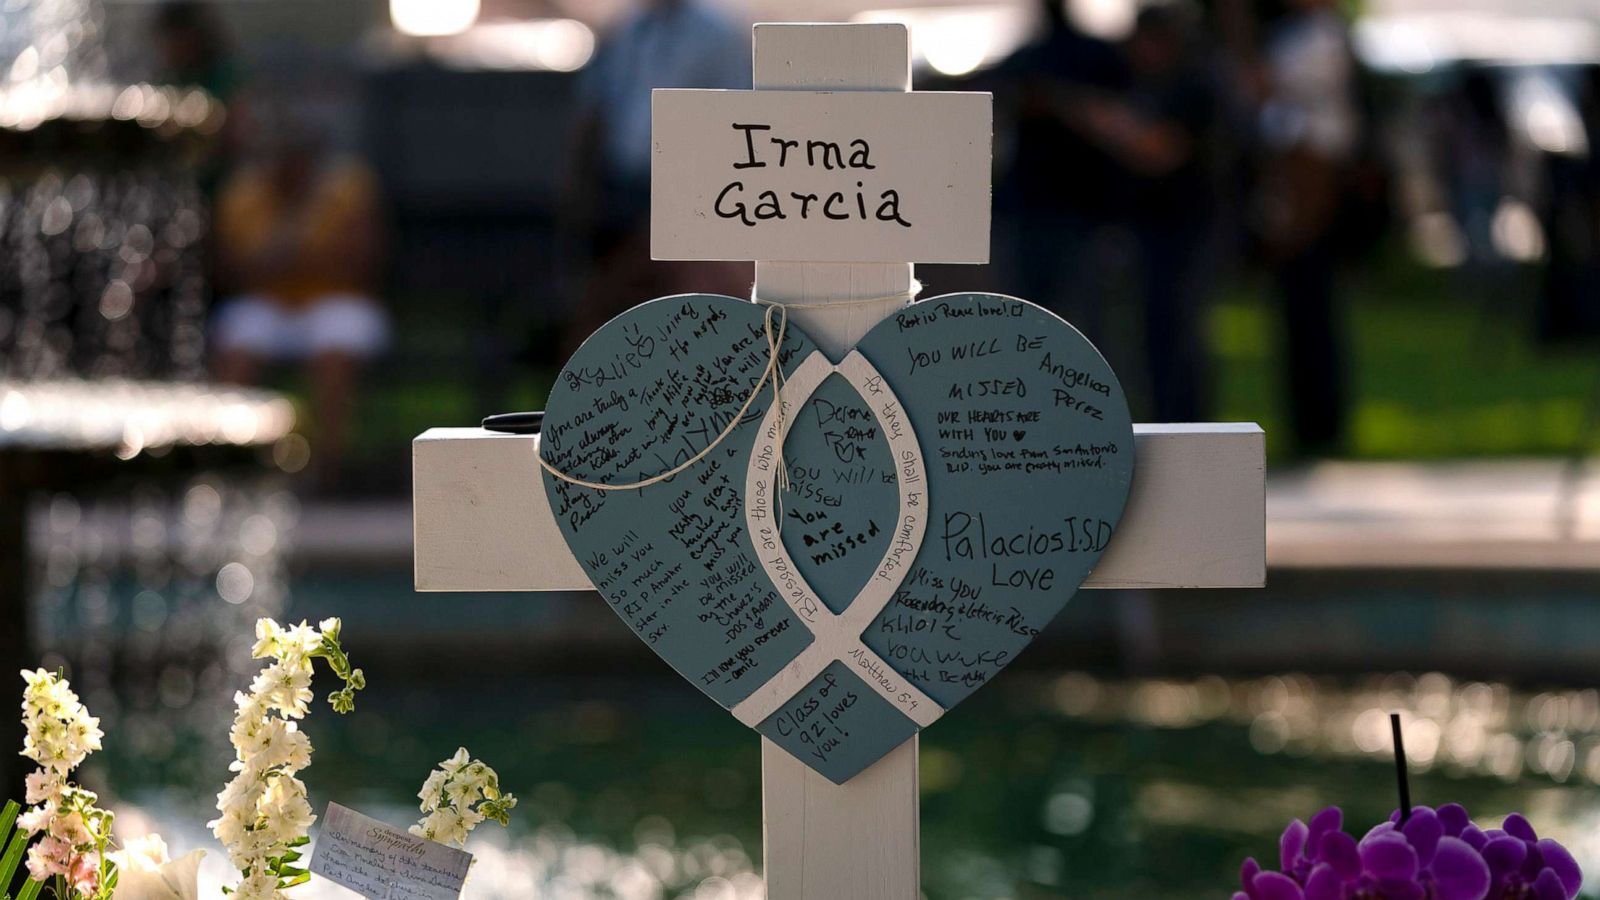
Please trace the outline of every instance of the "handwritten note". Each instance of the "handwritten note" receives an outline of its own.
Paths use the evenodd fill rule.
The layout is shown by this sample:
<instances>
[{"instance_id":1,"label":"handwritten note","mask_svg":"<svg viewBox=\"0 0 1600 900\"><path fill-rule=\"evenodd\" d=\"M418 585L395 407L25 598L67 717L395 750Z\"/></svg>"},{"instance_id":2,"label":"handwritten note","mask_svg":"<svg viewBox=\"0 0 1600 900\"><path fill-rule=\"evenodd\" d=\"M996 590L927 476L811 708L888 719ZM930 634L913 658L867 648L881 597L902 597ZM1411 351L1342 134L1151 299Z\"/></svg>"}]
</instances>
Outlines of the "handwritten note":
<instances>
[{"instance_id":1,"label":"handwritten note","mask_svg":"<svg viewBox=\"0 0 1600 900\"><path fill-rule=\"evenodd\" d=\"M778 359L785 374L781 423L761 377L766 358L763 310L755 304L712 296L681 296L645 303L608 324L574 355L551 394L540 453L571 476L604 483L633 483L673 468L725 437L691 468L643 489L598 492L544 473L549 501L569 544L605 598L634 631L684 676L738 717L832 780L845 781L968 696L1011 662L1070 599L1106 548L1123 508L1133 475L1132 426L1123 394L1108 364L1084 337L1050 312L1015 298L967 293L918 302L875 326L843 360L831 361L791 324Z\"/></svg>"},{"instance_id":2,"label":"handwritten note","mask_svg":"<svg viewBox=\"0 0 1600 900\"><path fill-rule=\"evenodd\" d=\"M454 900L459 897L472 860L472 854L407 833L335 803L329 803L310 863L310 871L372 900Z\"/></svg>"}]
</instances>

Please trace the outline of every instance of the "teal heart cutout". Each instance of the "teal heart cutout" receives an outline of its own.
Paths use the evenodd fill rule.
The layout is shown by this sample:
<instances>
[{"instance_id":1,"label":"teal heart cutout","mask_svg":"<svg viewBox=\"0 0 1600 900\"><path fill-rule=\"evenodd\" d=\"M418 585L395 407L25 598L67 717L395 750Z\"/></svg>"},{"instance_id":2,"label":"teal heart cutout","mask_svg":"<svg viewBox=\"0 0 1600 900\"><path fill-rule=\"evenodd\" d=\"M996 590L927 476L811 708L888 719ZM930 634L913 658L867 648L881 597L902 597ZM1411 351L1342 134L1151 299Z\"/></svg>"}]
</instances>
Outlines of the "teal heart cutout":
<instances>
[{"instance_id":1,"label":"teal heart cutout","mask_svg":"<svg viewBox=\"0 0 1600 900\"><path fill-rule=\"evenodd\" d=\"M1123 393L1110 367L1087 339L1055 315L1025 301L993 294L957 294L916 302L879 323L842 360L830 360L795 326L784 327L775 367L782 372L782 415L774 409L768 372L770 315L760 304L712 295L681 295L644 303L604 325L572 356L550 394L540 445L547 499L572 552L623 621L679 673L746 723L825 776L841 784L957 704L1010 663L1069 600L1100 557L1122 513L1133 472L1132 426ZM582 486L573 480L620 486L652 483L614 491Z\"/></svg>"}]
</instances>

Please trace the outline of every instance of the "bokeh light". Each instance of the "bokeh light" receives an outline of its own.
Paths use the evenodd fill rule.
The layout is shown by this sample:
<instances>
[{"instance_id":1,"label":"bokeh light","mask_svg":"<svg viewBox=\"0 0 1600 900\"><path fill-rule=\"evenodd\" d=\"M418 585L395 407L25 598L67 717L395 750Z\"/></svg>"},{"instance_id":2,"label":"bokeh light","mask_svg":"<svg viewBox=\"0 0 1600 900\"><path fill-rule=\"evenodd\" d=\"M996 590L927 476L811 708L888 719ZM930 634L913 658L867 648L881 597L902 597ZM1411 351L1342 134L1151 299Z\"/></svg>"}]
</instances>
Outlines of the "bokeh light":
<instances>
[{"instance_id":1,"label":"bokeh light","mask_svg":"<svg viewBox=\"0 0 1600 900\"><path fill-rule=\"evenodd\" d=\"M391 20L395 28L403 34L418 36L433 36L457 34L466 30L476 21L480 6L479 0L390 0L389 7Z\"/></svg>"}]
</instances>

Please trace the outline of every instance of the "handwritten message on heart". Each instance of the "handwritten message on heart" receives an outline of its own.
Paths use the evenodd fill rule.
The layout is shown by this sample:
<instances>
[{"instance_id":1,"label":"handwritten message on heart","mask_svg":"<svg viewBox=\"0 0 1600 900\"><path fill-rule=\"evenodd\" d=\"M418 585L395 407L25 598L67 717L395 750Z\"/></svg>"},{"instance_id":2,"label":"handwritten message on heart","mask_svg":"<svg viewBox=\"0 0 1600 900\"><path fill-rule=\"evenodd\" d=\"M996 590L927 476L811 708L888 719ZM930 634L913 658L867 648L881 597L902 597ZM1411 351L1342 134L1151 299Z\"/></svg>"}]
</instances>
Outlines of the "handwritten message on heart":
<instances>
[{"instance_id":1,"label":"handwritten message on heart","mask_svg":"<svg viewBox=\"0 0 1600 900\"><path fill-rule=\"evenodd\" d=\"M590 338L562 371L548 404L540 451L546 463L569 477L610 485L640 482L696 458L726 432L707 455L669 479L637 489L605 491L581 487L544 470L547 497L569 545L613 610L672 667L739 718L827 777L841 783L932 722L1008 665L1070 598L1099 558L1121 514L1133 472L1132 427L1120 386L1098 351L1067 323L1035 305L999 295L962 294L921 300L883 321L840 361L830 360L794 327L787 328L776 359L783 374L781 416L762 377L768 366L767 318L761 306L727 297L688 295L652 301L621 315Z\"/></svg>"}]
</instances>

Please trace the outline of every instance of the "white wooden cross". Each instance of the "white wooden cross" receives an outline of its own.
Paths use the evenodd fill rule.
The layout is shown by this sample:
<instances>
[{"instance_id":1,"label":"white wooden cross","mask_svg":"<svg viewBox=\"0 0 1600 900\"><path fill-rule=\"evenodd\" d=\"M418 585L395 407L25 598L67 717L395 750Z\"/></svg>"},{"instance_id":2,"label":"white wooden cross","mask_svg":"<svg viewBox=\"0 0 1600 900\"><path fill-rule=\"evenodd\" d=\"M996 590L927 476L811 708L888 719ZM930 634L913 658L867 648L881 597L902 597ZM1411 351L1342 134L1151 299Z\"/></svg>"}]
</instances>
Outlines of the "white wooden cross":
<instances>
[{"instance_id":1,"label":"white wooden cross","mask_svg":"<svg viewBox=\"0 0 1600 900\"><path fill-rule=\"evenodd\" d=\"M1265 581L1264 512L1264 433L1253 423L1135 425L1136 476L1121 523L1085 588L1193 588L1260 587ZM496 434L475 428L435 428L414 441L415 584L419 591L574 591L593 586L565 543L547 503L536 460L538 437ZM843 785L836 785L763 738L764 867L769 897L775 900L911 900L919 896L918 739L913 738ZM737 247L766 246L784 261L757 260L756 291L762 299L790 304L790 318L830 355L841 355L878 322L905 304L912 282L911 262L881 262L885 254L845 240L820 254L830 261L793 261L792 247L751 235L740 238ZM767 91L909 92L909 39L903 25L775 24L754 27L754 87L731 102L757 105ZM662 148L698 124L695 91L672 99L673 118L663 122L657 94L657 184L654 189L653 254L660 258L729 258L709 248L715 232L697 233L673 203L693 201L695 160L673 159L673 179L661 181ZM981 261L987 257L988 172L974 188L955 171L942 193L963 215L926 242L908 244L904 258L926 261ZM981 142L986 166L990 134L948 133L951 146L931 155L960 161L960 144ZM912 107L916 99L940 95L910 94L875 108L911 121L927 106ZM832 107L824 95L813 102L847 117L850 99ZM970 256L975 239L982 242L981 256Z\"/></svg>"}]
</instances>

